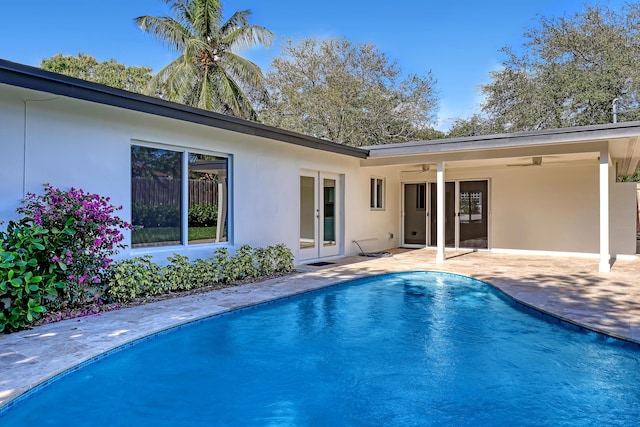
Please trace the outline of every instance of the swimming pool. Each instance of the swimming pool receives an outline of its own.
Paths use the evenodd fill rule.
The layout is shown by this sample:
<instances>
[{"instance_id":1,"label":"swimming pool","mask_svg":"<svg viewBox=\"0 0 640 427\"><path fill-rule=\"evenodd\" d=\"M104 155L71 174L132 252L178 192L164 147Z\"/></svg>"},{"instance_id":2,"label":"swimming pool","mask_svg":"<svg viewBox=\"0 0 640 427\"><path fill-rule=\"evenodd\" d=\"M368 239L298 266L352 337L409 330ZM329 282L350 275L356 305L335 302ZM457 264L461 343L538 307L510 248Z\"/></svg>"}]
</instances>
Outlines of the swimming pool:
<instances>
[{"instance_id":1,"label":"swimming pool","mask_svg":"<svg viewBox=\"0 0 640 427\"><path fill-rule=\"evenodd\" d=\"M532 314L486 284L456 275L419 272L373 277L230 313L159 335L86 366L36 392L4 413L0 425L164 425L168 426L223 425L635 425L640 416L640 350L635 346Z\"/></svg>"}]
</instances>

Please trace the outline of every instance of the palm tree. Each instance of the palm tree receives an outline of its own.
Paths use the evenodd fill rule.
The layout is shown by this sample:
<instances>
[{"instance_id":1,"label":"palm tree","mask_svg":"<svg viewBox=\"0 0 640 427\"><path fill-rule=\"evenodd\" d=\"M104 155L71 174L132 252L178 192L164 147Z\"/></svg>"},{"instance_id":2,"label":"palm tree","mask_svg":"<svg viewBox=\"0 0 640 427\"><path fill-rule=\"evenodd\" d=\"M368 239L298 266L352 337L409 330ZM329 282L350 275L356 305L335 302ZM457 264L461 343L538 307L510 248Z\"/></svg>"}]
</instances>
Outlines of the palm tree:
<instances>
[{"instance_id":1,"label":"palm tree","mask_svg":"<svg viewBox=\"0 0 640 427\"><path fill-rule=\"evenodd\" d=\"M146 94L157 94L169 100L238 117L255 120L257 116L247 93L263 88L263 76L259 66L235 53L240 49L258 45L270 47L274 35L264 27L247 24L252 11L248 10L235 12L226 22L222 22L222 6L220 0L163 0L170 5L173 16L140 16L134 20L142 30L151 34L181 55L162 69L153 77L146 90Z\"/></svg>"}]
</instances>

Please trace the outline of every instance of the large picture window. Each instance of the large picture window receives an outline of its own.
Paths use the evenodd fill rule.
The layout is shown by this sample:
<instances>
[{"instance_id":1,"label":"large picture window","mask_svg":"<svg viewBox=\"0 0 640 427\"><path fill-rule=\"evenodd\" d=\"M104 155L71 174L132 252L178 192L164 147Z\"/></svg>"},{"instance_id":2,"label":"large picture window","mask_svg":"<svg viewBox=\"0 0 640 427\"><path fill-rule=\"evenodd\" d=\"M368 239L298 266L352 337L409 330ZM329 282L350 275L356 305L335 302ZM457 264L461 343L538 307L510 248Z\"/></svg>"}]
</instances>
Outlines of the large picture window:
<instances>
[{"instance_id":1,"label":"large picture window","mask_svg":"<svg viewBox=\"0 0 640 427\"><path fill-rule=\"evenodd\" d=\"M135 228L132 232L132 248L152 246L227 242L228 178L228 157L139 146L134 145L131 149L131 166L132 222ZM182 177L186 169L186 180Z\"/></svg>"}]
</instances>

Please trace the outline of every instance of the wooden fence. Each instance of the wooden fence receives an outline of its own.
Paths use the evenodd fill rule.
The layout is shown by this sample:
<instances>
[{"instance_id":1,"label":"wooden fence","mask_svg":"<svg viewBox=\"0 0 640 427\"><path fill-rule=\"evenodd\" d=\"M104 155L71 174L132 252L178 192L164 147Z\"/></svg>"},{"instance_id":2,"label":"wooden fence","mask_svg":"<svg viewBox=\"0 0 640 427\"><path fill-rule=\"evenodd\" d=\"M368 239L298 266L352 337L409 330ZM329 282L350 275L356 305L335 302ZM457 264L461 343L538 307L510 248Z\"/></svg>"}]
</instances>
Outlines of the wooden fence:
<instances>
[{"instance_id":1,"label":"wooden fence","mask_svg":"<svg viewBox=\"0 0 640 427\"><path fill-rule=\"evenodd\" d=\"M180 206L181 180L170 179L136 178L132 178L132 199L134 203L140 203L149 206L167 205ZM189 206L198 205L213 204L217 204L217 182L206 180L189 180L188 189L189 195Z\"/></svg>"}]
</instances>

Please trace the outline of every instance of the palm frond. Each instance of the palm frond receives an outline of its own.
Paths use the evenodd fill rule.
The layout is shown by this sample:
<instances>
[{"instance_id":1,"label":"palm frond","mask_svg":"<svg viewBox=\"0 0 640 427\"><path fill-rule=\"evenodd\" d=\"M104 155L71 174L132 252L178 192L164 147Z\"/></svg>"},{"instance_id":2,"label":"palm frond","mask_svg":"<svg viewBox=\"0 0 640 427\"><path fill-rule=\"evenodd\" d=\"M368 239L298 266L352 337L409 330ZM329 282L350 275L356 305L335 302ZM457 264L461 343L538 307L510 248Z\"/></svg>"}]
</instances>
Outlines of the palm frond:
<instances>
[{"instance_id":1,"label":"palm frond","mask_svg":"<svg viewBox=\"0 0 640 427\"><path fill-rule=\"evenodd\" d=\"M257 115L249 99L232 75L228 74L224 68L220 67L216 75L215 89L217 89L217 97L221 102L221 112L243 118L255 120Z\"/></svg>"},{"instance_id":2,"label":"palm frond","mask_svg":"<svg viewBox=\"0 0 640 427\"><path fill-rule=\"evenodd\" d=\"M199 97L197 107L208 110L212 110L216 109L213 103L213 94L211 88L209 77L209 73L207 69L202 79Z\"/></svg>"},{"instance_id":3,"label":"palm frond","mask_svg":"<svg viewBox=\"0 0 640 427\"><path fill-rule=\"evenodd\" d=\"M207 41L215 37L216 34L219 30L222 17L222 5L220 0L191 0L190 9L191 14L190 19L194 29L197 35Z\"/></svg>"},{"instance_id":4,"label":"palm frond","mask_svg":"<svg viewBox=\"0 0 640 427\"><path fill-rule=\"evenodd\" d=\"M170 7L173 12L175 16L177 21L187 28L191 27L191 14L189 8L192 0L185 0L187 1L179 0L164 0Z\"/></svg>"},{"instance_id":5,"label":"palm frond","mask_svg":"<svg viewBox=\"0 0 640 427\"><path fill-rule=\"evenodd\" d=\"M238 28L243 26L248 25L249 19L252 13L249 9L235 12L220 28L220 34L224 35L228 34Z\"/></svg>"},{"instance_id":6,"label":"palm frond","mask_svg":"<svg viewBox=\"0 0 640 427\"><path fill-rule=\"evenodd\" d=\"M141 16L134 19L140 29L152 35L157 39L164 43L170 48L178 52L183 49L188 39L193 37L189 29L171 17L167 16L162 16L158 17L152 16Z\"/></svg>"},{"instance_id":7,"label":"palm frond","mask_svg":"<svg viewBox=\"0 0 640 427\"><path fill-rule=\"evenodd\" d=\"M263 75L261 69L254 63L241 56L228 52L224 53L224 61L222 61L222 66L225 70L225 74L229 75L236 80L242 83L241 84L254 87L261 87L263 84Z\"/></svg>"},{"instance_id":8,"label":"palm frond","mask_svg":"<svg viewBox=\"0 0 640 427\"><path fill-rule=\"evenodd\" d=\"M226 31L222 31L222 37L220 40L224 45L228 46L231 51L237 51L244 48L260 45L269 48L274 40L274 34L264 27L253 25L241 25L243 26L232 27L228 27Z\"/></svg>"},{"instance_id":9,"label":"palm frond","mask_svg":"<svg viewBox=\"0 0 640 427\"><path fill-rule=\"evenodd\" d=\"M159 95L164 98L168 99L165 93L165 85L170 75L172 75L177 67L179 66L182 60L182 57L179 57L160 70L152 77L145 90L145 94L155 96Z\"/></svg>"},{"instance_id":10,"label":"palm frond","mask_svg":"<svg viewBox=\"0 0 640 427\"><path fill-rule=\"evenodd\" d=\"M274 38L273 34L265 28L248 24L251 12L247 10L237 12L227 21L222 24L222 7L221 0L163 0L170 6L173 16L141 16L135 20L141 29L155 37L182 54L156 74L149 85L147 93L157 94L169 100L250 119L256 119L257 115L253 108L247 93L252 93L263 86L263 77L260 68L252 62L235 54L234 51L257 45L270 46Z\"/></svg>"}]
</instances>

